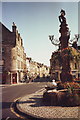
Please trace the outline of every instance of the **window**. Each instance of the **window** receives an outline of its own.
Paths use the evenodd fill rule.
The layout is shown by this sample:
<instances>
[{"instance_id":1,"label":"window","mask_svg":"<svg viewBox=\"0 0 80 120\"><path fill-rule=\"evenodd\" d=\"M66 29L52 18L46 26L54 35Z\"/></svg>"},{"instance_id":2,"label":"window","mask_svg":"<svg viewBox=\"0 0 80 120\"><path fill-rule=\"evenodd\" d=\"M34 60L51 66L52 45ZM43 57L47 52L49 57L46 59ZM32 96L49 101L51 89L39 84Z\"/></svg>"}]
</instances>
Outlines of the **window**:
<instances>
[{"instance_id":1,"label":"window","mask_svg":"<svg viewBox=\"0 0 80 120\"><path fill-rule=\"evenodd\" d=\"M78 73L78 78L80 78L80 73Z\"/></svg>"},{"instance_id":2,"label":"window","mask_svg":"<svg viewBox=\"0 0 80 120\"><path fill-rule=\"evenodd\" d=\"M23 62L21 62L21 69L23 69Z\"/></svg>"},{"instance_id":3,"label":"window","mask_svg":"<svg viewBox=\"0 0 80 120\"><path fill-rule=\"evenodd\" d=\"M20 61L18 59L18 69L20 69Z\"/></svg>"},{"instance_id":4,"label":"window","mask_svg":"<svg viewBox=\"0 0 80 120\"><path fill-rule=\"evenodd\" d=\"M2 52L2 48L0 48L0 55Z\"/></svg>"},{"instance_id":5,"label":"window","mask_svg":"<svg viewBox=\"0 0 80 120\"><path fill-rule=\"evenodd\" d=\"M75 62L75 69L77 69L77 64Z\"/></svg>"},{"instance_id":6,"label":"window","mask_svg":"<svg viewBox=\"0 0 80 120\"><path fill-rule=\"evenodd\" d=\"M76 75L73 75L73 79L77 78L76 77Z\"/></svg>"},{"instance_id":7,"label":"window","mask_svg":"<svg viewBox=\"0 0 80 120\"><path fill-rule=\"evenodd\" d=\"M0 64L0 73L2 73L2 66Z\"/></svg>"},{"instance_id":8,"label":"window","mask_svg":"<svg viewBox=\"0 0 80 120\"><path fill-rule=\"evenodd\" d=\"M24 69L26 69L26 64L24 64Z\"/></svg>"},{"instance_id":9,"label":"window","mask_svg":"<svg viewBox=\"0 0 80 120\"><path fill-rule=\"evenodd\" d=\"M0 65L4 65L4 60L0 60Z\"/></svg>"},{"instance_id":10,"label":"window","mask_svg":"<svg viewBox=\"0 0 80 120\"><path fill-rule=\"evenodd\" d=\"M72 74L76 74L76 71L72 71Z\"/></svg>"},{"instance_id":11,"label":"window","mask_svg":"<svg viewBox=\"0 0 80 120\"><path fill-rule=\"evenodd\" d=\"M3 54L5 51L5 49L1 47L0 50L0 54Z\"/></svg>"}]
</instances>

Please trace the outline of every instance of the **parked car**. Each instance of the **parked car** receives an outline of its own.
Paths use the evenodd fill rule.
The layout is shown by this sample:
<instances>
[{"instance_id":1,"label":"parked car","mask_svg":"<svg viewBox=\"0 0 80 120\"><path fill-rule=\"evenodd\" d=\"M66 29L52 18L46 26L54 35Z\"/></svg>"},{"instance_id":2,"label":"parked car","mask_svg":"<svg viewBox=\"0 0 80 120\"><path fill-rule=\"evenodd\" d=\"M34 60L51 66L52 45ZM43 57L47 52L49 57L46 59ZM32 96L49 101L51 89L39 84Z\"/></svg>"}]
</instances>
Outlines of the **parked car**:
<instances>
[{"instance_id":1,"label":"parked car","mask_svg":"<svg viewBox=\"0 0 80 120\"><path fill-rule=\"evenodd\" d=\"M22 80L19 81L22 83L28 83L29 81L29 77L28 76L24 76Z\"/></svg>"},{"instance_id":2,"label":"parked car","mask_svg":"<svg viewBox=\"0 0 80 120\"><path fill-rule=\"evenodd\" d=\"M24 77L23 79L19 81L22 83L26 82L26 79Z\"/></svg>"}]
</instances>

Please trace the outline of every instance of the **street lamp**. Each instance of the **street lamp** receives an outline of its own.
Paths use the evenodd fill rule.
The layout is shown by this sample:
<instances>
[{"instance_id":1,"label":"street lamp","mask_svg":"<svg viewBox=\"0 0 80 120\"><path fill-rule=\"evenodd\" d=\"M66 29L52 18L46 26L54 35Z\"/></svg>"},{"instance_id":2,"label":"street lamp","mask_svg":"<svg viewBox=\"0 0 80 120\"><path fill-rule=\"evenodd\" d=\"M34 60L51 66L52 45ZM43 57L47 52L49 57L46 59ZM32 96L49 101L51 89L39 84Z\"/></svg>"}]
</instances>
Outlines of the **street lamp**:
<instances>
[{"instance_id":1,"label":"street lamp","mask_svg":"<svg viewBox=\"0 0 80 120\"><path fill-rule=\"evenodd\" d=\"M60 41L58 39L54 38L54 35L49 35L49 39L53 45L58 46L60 46ZM69 44L71 44L71 46L74 42L78 42L79 38L80 38L80 34L76 34L74 35L75 37L73 39L69 40ZM69 30L68 35L70 35L70 31Z\"/></svg>"},{"instance_id":2,"label":"street lamp","mask_svg":"<svg viewBox=\"0 0 80 120\"><path fill-rule=\"evenodd\" d=\"M73 42L78 42L79 38L80 38L80 34L76 34L74 35L75 37L68 42L71 44L75 43Z\"/></svg>"},{"instance_id":3,"label":"street lamp","mask_svg":"<svg viewBox=\"0 0 80 120\"><path fill-rule=\"evenodd\" d=\"M54 35L49 35L49 39L53 45L58 46L60 45L60 41L59 40L54 38Z\"/></svg>"}]
</instances>

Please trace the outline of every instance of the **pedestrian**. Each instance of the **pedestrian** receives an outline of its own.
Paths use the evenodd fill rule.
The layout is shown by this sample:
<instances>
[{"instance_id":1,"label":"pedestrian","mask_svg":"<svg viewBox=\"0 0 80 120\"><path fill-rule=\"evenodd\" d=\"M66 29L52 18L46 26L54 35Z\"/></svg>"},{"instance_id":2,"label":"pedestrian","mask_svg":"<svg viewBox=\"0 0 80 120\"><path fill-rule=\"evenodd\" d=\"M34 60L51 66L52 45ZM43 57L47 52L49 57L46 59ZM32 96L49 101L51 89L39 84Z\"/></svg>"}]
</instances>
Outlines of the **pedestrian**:
<instances>
[{"instance_id":1,"label":"pedestrian","mask_svg":"<svg viewBox=\"0 0 80 120\"><path fill-rule=\"evenodd\" d=\"M53 78L52 83L54 86L57 86L57 84Z\"/></svg>"}]
</instances>

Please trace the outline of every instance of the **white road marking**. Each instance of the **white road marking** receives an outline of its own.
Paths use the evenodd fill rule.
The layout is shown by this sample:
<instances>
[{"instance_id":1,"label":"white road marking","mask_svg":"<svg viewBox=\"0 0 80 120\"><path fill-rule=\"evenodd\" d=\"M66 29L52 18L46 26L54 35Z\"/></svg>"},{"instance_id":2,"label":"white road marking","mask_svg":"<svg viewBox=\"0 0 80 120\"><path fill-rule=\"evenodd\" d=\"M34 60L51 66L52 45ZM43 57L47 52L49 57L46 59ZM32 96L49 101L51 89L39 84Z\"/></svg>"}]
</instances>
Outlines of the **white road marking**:
<instances>
[{"instance_id":1,"label":"white road marking","mask_svg":"<svg viewBox=\"0 0 80 120\"><path fill-rule=\"evenodd\" d=\"M9 120L10 118L11 117L7 117L6 120Z\"/></svg>"},{"instance_id":2,"label":"white road marking","mask_svg":"<svg viewBox=\"0 0 80 120\"><path fill-rule=\"evenodd\" d=\"M13 113L18 117L23 119L25 117L20 116L19 114L15 112L12 106L13 106L14 102L15 102L22 97L18 97L20 98L15 99L13 103L10 105L10 109L12 113Z\"/></svg>"}]
</instances>

